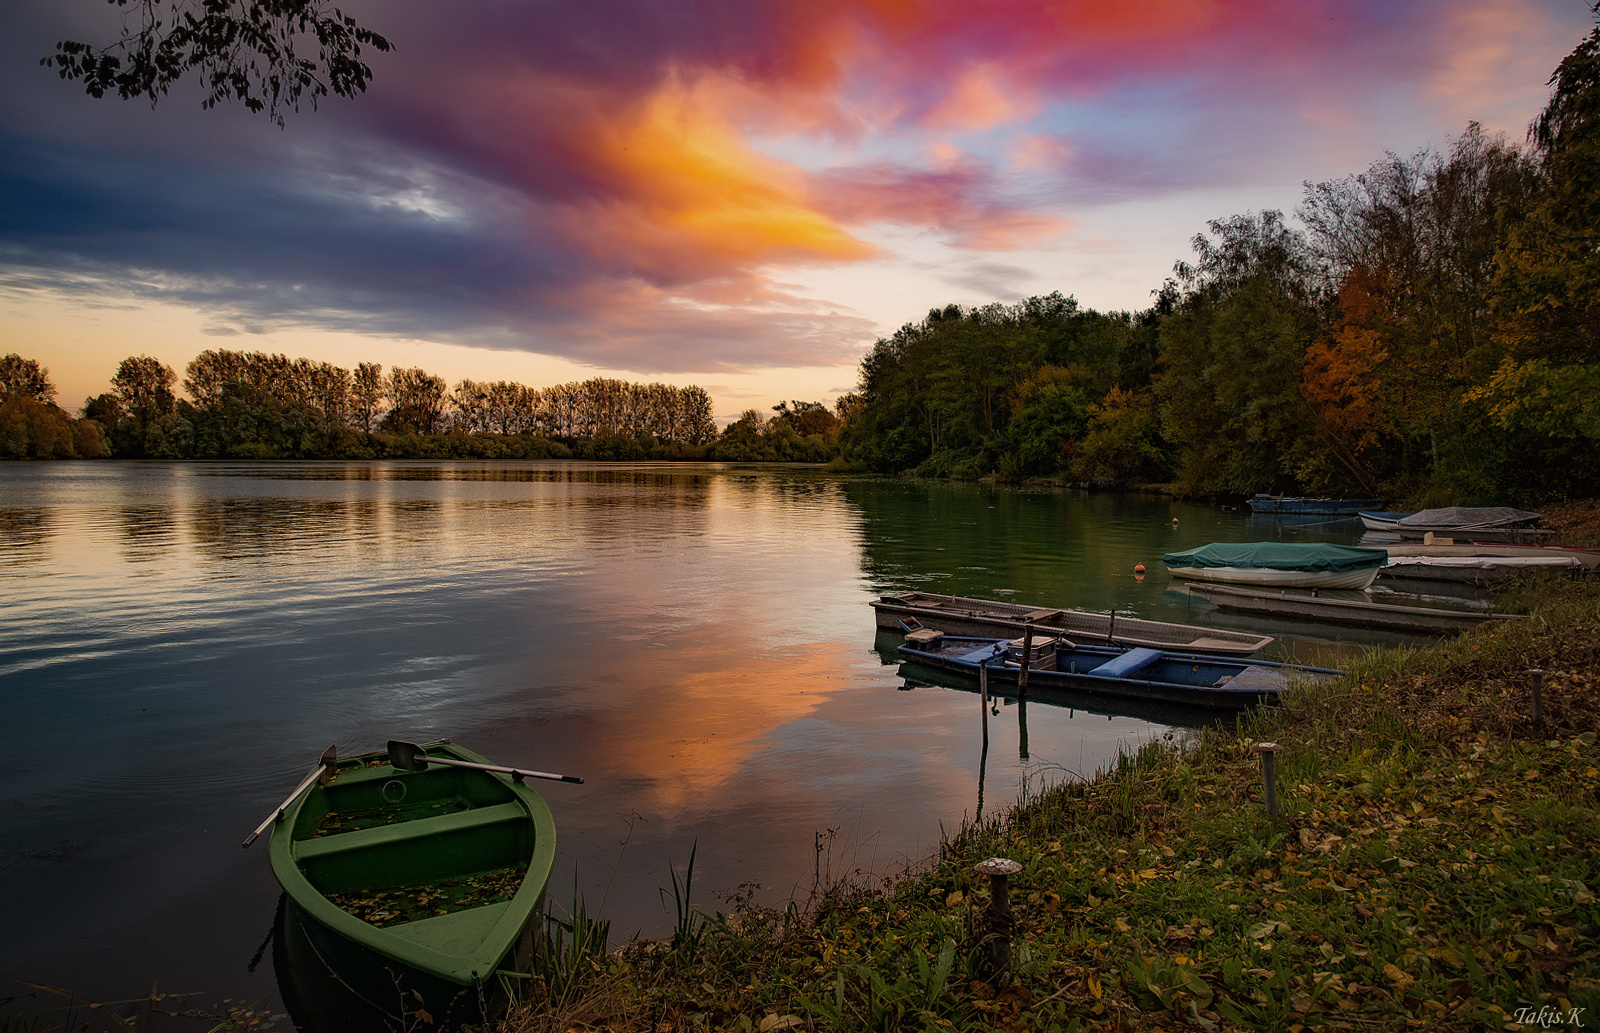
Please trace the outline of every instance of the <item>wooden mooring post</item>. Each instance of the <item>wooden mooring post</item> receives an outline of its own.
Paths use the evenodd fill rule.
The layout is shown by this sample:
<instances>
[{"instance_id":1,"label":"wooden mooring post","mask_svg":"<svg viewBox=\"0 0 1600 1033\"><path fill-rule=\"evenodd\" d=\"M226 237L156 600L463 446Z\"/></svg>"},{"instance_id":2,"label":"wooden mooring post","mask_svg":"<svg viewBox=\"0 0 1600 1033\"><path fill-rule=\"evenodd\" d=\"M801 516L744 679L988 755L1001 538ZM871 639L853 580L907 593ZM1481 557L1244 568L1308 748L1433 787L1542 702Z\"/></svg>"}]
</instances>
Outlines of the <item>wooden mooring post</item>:
<instances>
[{"instance_id":1,"label":"wooden mooring post","mask_svg":"<svg viewBox=\"0 0 1600 1033\"><path fill-rule=\"evenodd\" d=\"M1261 754L1266 812L1269 821L1276 821L1278 817L1278 807L1275 762L1275 754L1283 748L1278 743L1262 742L1256 745L1255 750Z\"/></svg>"}]
</instances>

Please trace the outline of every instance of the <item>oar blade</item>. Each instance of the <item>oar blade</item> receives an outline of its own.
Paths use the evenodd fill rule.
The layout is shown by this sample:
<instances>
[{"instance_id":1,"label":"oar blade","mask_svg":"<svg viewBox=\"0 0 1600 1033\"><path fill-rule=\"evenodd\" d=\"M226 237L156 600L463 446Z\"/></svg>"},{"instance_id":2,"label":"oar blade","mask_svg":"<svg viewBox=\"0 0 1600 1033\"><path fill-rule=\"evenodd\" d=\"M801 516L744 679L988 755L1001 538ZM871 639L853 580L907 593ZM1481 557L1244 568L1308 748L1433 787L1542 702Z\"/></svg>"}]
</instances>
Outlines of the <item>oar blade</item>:
<instances>
[{"instance_id":1,"label":"oar blade","mask_svg":"<svg viewBox=\"0 0 1600 1033\"><path fill-rule=\"evenodd\" d=\"M411 771L421 771L427 769L428 759L423 748L416 744L391 739L388 743L388 756L390 764L398 770Z\"/></svg>"},{"instance_id":2,"label":"oar blade","mask_svg":"<svg viewBox=\"0 0 1600 1033\"><path fill-rule=\"evenodd\" d=\"M326 785L331 783L336 772L338 757L336 744L328 747L320 757L321 772L318 780L320 784Z\"/></svg>"}]
</instances>

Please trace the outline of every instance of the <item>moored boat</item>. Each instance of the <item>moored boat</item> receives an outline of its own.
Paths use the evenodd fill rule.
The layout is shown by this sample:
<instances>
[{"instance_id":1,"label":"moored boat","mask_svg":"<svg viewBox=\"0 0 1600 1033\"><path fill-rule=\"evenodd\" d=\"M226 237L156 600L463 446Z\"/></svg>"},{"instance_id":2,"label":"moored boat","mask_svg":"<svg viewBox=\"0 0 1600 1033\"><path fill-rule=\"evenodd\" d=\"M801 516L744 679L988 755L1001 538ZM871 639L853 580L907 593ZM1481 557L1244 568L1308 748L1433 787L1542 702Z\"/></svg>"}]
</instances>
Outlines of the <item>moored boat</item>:
<instances>
[{"instance_id":1,"label":"moored boat","mask_svg":"<svg viewBox=\"0 0 1600 1033\"><path fill-rule=\"evenodd\" d=\"M1120 647L1145 647L1212 654L1248 656L1272 644L1272 636L1205 627L1161 622L1120 615L1033 607L1020 604L917 592L883 596L872 602L878 628L898 629L901 621L912 617L924 626L951 634L1008 636L1020 632L1031 622L1041 635L1064 635Z\"/></svg>"},{"instance_id":2,"label":"moored boat","mask_svg":"<svg viewBox=\"0 0 1600 1033\"><path fill-rule=\"evenodd\" d=\"M432 1024L482 1023L505 1001L504 977L528 971L543 895L555 854L555 826L547 804L520 776L559 777L494 768L468 749L443 741L429 744L420 756L392 750L326 760L321 777L282 807L271 837L271 864L307 943L329 974L375 1008L411 1027L423 1013Z\"/></svg>"},{"instance_id":3,"label":"moored boat","mask_svg":"<svg viewBox=\"0 0 1600 1033\"><path fill-rule=\"evenodd\" d=\"M1255 543L1212 543L1185 551L1166 554L1162 560L1174 577L1264 587L1301 587L1363 589L1370 585L1388 558L1385 550L1316 543L1259 542Z\"/></svg>"},{"instance_id":4,"label":"moored boat","mask_svg":"<svg viewBox=\"0 0 1600 1033\"><path fill-rule=\"evenodd\" d=\"M1065 691L1236 710L1276 699L1295 679L1314 680L1339 676L1339 671L1230 657L1174 652L1145 648L1123 649L1077 644L1064 637L1030 641L1027 693ZM985 677L996 685L1018 685L1024 644L1022 639L1013 640L936 635L898 647L898 654L907 662L972 678Z\"/></svg>"},{"instance_id":5,"label":"moored boat","mask_svg":"<svg viewBox=\"0 0 1600 1033\"><path fill-rule=\"evenodd\" d=\"M1425 556L1393 556L1381 572L1385 578L1458 582L1481 585L1492 585L1539 573L1579 573L1588 569L1580 559L1571 556L1551 555L1506 556L1490 555L1460 556Z\"/></svg>"},{"instance_id":6,"label":"moored boat","mask_svg":"<svg viewBox=\"0 0 1600 1033\"><path fill-rule=\"evenodd\" d=\"M1456 634L1496 621L1513 621L1527 618L1479 611L1382 603L1365 600L1331 598L1277 591L1267 591L1212 584L1189 585L1189 591L1222 609L1283 619L1306 621L1321 624L1337 624L1423 634Z\"/></svg>"},{"instance_id":7,"label":"moored boat","mask_svg":"<svg viewBox=\"0 0 1600 1033\"><path fill-rule=\"evenodd\" d=\"M1395 532L1401 519L1415 515L1411 512L1389 511L1362 511L1357 514L1366 529L1374 531Z\"/></svg>"},{"instance_id":8,"label":"moored boat","mask_svg":"<svg viewBox=\"0 0 1600 1033\"><path fill-rule=\"evenodd\" d=\"M1403 537L1422 538L1428 535L1499 537L1536 537L1545 533L1531 528L1542 517L1540 513L1505 507L1445 507L1424 510L1408 514L1369 514L1363 514L1363 523L1369 529L1399 534ZM1379 518L1398 516L1392 523Z\"/></svg>"}]
</instances>

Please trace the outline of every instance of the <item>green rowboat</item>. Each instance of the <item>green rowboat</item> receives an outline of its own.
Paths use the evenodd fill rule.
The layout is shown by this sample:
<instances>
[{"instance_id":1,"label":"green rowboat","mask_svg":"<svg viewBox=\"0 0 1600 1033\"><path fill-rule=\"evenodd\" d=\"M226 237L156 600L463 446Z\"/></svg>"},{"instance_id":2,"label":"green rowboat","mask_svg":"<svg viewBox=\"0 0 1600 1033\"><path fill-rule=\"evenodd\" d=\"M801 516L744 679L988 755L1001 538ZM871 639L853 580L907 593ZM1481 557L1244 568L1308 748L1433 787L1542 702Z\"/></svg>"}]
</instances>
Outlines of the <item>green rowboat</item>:
<instances>
[{"instance_id":1,"label":"green rowboat","mask_svg":"<svg viewBox=\"0 0 1600 1033\"><path fill-rule=\"evenodd\" d=\"M482 1022L502 995L500 972L528 972L534 931L555 852L555 826L547 804L519 776L447 763L486 764L481 756L447 741L427 744L423 771L407 756L397 768L386 751L328 761L322 779L282 807L269 844L273 869L310 943L330 974L381 1011L402 1018L423 1013L432 1023Z\"/></svg>"}]
</instances>

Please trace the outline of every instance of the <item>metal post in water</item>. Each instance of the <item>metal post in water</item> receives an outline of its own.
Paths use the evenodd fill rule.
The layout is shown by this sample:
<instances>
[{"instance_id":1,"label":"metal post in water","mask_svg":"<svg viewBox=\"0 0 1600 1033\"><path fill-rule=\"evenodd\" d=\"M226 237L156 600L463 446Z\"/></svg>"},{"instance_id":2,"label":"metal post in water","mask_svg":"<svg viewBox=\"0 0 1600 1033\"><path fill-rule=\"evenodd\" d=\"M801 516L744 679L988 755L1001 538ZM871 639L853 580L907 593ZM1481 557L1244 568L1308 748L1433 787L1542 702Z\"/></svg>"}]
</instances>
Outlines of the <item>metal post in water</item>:
<instances>
[{"instance_id":1,"label":"metal post in water","mask_svg":"<svg viewBox=\"0 0 1600 1033\"><path fill-rule=\"evenodd\" d=\"M1107 646L1114 645L1114 634L1115 608L1113 607L1110 612L1108 623Z\"/></svg>"},{"instance_id":2,"label":"metal post in water","mask_svg":"<svg viewBox=\"0 0 1600 1033\"><path fill-rule=\"evenodd\" d=\"M1542 669L1535 668L1528 671L1531 677L1531 715L1532 721L1536 726L1542 724L1542 679L1543 673Z\"/></svg>"},{"instance_id":3,"label":"metal post in water","mask_svg":"<svg viewBox=\"0 0 1600 1033\"><path fill-rule=\"evenodd\" d=\"M1278 808L1276 784L1275 753L1283 749L1279 744L1270 742L1260 742L1254 748L1261 754L1266 808L1268 821L1276 821L1278 817Z\"/></svg>"},{"instance_id":4,"label":"metal post in water","mask_svg":"<svg viewBox=\"0 0 1600 1033\"><path fill-rule=\"evenodd\" d=\"M1021 761L1025 762L1029 760L1029 744L1027 720L1027 701L1026 696L1019 696L1018 703L1019 749L1019 756Z\"/></svg>"},{"instance_id":5,"label":"metal post in water","mask_svg":"<svg viewBox=\"0 0 1600 1033\"><path fill-rule=\"evenodd\" d=\"M988 725L989 694L988 689L988 663L986 659L979 663L980 699L982 719L982 740L984 748L987 748L989 738Z\"/></svg>"},{"instance_id":6,"label":"metal post in water","mask_svg":"<svg viewBox=\"0 0 1600 1033\"><path fill-rule=\"evenodd\" d=\"M1025 622L1023 641L1023 648L1018 679L1018 685L1019 697L1025 696L1027 687L1033 629L1033 624L1031 618Z\"/></svg>"}]
</instances>

